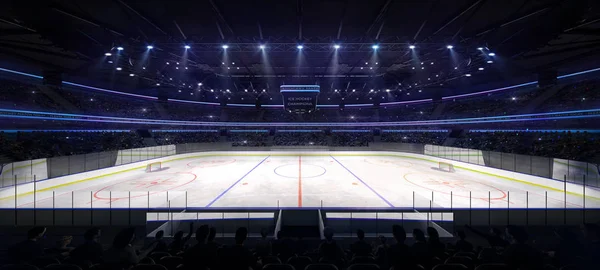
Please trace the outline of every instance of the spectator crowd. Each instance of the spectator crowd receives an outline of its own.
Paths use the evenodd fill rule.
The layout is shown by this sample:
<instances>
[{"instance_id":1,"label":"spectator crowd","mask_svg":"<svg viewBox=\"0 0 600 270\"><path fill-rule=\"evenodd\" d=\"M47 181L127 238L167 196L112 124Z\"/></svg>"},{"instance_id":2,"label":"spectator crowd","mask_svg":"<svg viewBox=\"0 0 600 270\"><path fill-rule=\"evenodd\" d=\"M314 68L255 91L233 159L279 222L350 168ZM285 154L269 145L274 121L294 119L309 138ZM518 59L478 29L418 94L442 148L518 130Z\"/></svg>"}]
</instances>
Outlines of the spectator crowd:
<instances>
[{"instance_id":1,"label":"spectator crowd","mask_svg":"<svg viewBox=\"0 0 600 270\"><path fill-rule=\"evenodd\" d=\"M457 232L455 238L442 238L434 227L427 227L425 231L417 228L412 231L412 239L408 238L407 231L400 225L392 225L392 241L381 235L377 241L367 242L364 230L356 230L357 240L351 243L335 238L333 229L325 227L321 243L294 236L282 230L275 233L276 237L270 238L268 229L261 230L261 238L248 242L248 229L244 227L237 228L232 244L221 244L232 240L223 238L217 240L217 228L202 224L194 230L194 225L190 222L188 235L179 230L169 242L164 235L164 231L158 231L152 238L139 235L135 228L126 228L116 234L111 244L106 247L102 244L103 237L101 228L92 228L86 231L80 244L72 247L73 236L60 236L54 246L46 246L45 240L48 228L36 227L28 231L26 239L11 246L3 259L4 270L21 269L70 269L74 270L129 269L183 270L188 269L258 270L297 269L315 270L326 269L332 270L423 269L447 270L452 269L475 270L504 269L597 269L600 246L600 227L596 224L585 224L579 231L572 227L557 228L549 244L539 247L524 227L510 225L503 231L492 227L488 233L468 226ZM478 240L480 244L475 244L468 236Z\"/></svg>"}]
</instances>

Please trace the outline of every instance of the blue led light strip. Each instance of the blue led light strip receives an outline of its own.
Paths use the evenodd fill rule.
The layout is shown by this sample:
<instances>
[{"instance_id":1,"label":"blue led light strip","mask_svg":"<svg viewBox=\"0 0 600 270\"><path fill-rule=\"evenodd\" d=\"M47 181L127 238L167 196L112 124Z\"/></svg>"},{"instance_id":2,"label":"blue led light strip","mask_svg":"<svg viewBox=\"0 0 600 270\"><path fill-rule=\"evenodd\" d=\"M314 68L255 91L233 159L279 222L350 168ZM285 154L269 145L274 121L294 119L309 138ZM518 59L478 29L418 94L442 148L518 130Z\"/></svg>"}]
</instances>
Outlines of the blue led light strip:
<instances>
[{"instance_id":1,"label":"blue led light strip","mask_svg":"<svg viewBox=\"0 0 600 270\"><path fill-rule=\"evenodd\" d=\"M143 124L177 125L188 126L206 126L237 127L271 127L276 126L299 127L345 127L349 126L362 127L401 126L434 125L465 124L526 121L592 118L600 117L600 109L571 111L563 112L543 113L516 115L486 117L419 121L383 122L324 123L320 122L311 123L307 122L302 123L286 122L210 122L148 119L128 118L70 114L39 112L31 111L23 111L8 109L0 109L0 112L17 113L27 114L26 115L10 114L0 114L0 117L23 119L39 119L65 121L97 122L114 123Z\"/></svg>"},{"instance_id":2,"label":"blue led light strip","mask_svg":"<svg viewBox=\"0 0 600 270\"><path fill-rule=\"evenodd\" d=\"M533 81L489 90L470 93L442 97L443 100L449 99L466 97L495 92L527 86L533 85L538 83L538 81ZM158 97L141 95L117 91L85 85L67 81L63 81L62 83L68 85L99 91L116 94L129 96L156 100ZM557 76L557 79L562 79L594 72L600 71L600 68L595 68L578 72ZM2 68L0 68L0 71L29 77L39 79L43 79L43 77L38 75ZM385 106L388 105L394 105L432 101L432 99L421 99L423 100L418 100L394 102L381 103L379 104ZM191 103L209 105L219 105L219 103L206 102L172 99L167 99L170 101ZM281 90L281 92L291 91L292 92L321 92L318 90ZM344 106L353 107L358 107L369 106L372 104L347 104ZM338 105L317 105L317 107L326 108L332 108L340 106ZM283 107L283 105L261 105L264 107ZM246 106L246 104L229 104L226 106ZM292 87L295 85L287 85ZM255 105L247 105L248 107Z\"/></svg>"}]
</instances>

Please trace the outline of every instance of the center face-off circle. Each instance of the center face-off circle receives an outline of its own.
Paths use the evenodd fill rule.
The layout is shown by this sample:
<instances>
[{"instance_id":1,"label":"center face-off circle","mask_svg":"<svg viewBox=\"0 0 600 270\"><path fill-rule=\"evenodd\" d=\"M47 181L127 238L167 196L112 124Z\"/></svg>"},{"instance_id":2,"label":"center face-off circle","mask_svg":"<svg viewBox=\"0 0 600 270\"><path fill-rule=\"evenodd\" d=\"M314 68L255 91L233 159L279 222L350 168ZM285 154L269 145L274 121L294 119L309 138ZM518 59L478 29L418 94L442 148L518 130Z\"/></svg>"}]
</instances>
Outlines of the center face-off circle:
<instances>
[{"instance_id":1,"label":"center face-off circle","mask_svg":"<svg viewBox=\"0 0 600 270\"><path fill-rule=\"evenodd\" d=\"M318 165L308 164L301 164L301 178L313 178L321 176L326 173L326 169ZM289 164L287 165L283 165L278 167L274 169L274 173L282 177L289 178L293 178L297 179L300 175L299 174L299 166L295 164Z\"/></svg>"}]
</instances>

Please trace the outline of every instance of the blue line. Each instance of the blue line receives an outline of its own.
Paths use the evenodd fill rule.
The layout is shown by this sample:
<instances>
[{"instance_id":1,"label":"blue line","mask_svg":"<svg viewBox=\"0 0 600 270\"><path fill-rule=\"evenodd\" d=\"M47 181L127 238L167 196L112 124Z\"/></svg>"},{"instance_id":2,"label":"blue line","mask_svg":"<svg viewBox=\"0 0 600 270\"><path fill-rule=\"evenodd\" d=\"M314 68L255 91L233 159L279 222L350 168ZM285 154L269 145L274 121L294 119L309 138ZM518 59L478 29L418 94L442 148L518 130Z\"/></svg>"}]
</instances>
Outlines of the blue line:
<instances>
[{"instance_id":1,"label":"blue line","mask_svg":"<svg viewBox=\"0 0 600 270\"><path fill-rule=\"evenodd\" d=\"M371 187L356 175L350 170L346 167L334 157L330 155L330 157L334 160L341 166L351 174L364 185L374 193L387 204L391 207L396 207L392 204L386 199Z\"/></svg>"},{"instance_id":2,"label":"blue line","mask_svg":"<svg viewBox=\"0 0 600 270\"><path fill-rule=\"evenodd\" d=\"M215 198L208 204L204 207L209 207L212 205L229 191L236 185L241 181L254 170L270 157L270 155L265 158L249 171L245 174L238 180L220 194Z\"/></svg>"}]
</instances>

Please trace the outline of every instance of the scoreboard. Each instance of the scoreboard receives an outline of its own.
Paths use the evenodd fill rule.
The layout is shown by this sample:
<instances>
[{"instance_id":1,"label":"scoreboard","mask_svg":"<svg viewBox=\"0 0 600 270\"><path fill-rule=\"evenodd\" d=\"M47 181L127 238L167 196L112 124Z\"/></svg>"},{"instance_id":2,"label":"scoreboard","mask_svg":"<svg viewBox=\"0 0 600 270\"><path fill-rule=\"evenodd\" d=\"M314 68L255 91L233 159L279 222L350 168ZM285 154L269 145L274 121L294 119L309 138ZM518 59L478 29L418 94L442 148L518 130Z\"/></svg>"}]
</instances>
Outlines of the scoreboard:
<instances>
[{"instance_id":1,"label":"scoreboard","mask_svg":"<svg viewBox=\"0 0 600 270\"><path fill-rule=\"evenodd\" d=\"M284 109L289 112L294 113L310 113L316 110L318 96L320 92L320 85L280 85L280 92L283 97Z\"/></svg>"}]
</instances>

